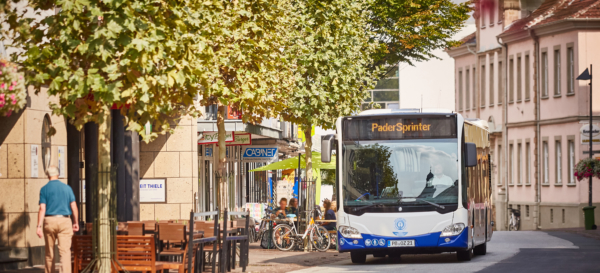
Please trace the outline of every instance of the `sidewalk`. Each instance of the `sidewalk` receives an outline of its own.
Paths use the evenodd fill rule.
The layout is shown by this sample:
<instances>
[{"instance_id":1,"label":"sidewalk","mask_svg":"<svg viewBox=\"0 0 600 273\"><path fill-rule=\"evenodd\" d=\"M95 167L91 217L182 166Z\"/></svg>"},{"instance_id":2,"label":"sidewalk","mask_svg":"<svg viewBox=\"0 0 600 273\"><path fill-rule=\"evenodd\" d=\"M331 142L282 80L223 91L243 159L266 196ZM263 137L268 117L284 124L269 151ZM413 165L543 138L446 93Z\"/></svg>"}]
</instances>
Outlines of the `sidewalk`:
<instances>
[{"instance_id":1,"label":"sidewalk","mask_svg":"<svg viewBox=\"0 0 600 273\"><path fill-rule=\"evenodd\" d=\"M286 272L303 269L315 266L329 264L343 260L350 259L350 253L338 253L334 248L326 252L320 252L314 251L306 253L301 251L292 251L286 252L275 249L262 249L257 242L250 245L250 251L249 255L250 261L249 267L247 267L246 272L256 273L258 272L265 273ZM231 272L242 272L241 268L237 267Z\"/></svg>"},{"instance_id":2,"label":"sidewalk","mask_svg":"<svg viewBox=\"0 0 600 273\"><path fill-rule=\"evenodd\" d=\"M260 247L259 243L254 243L250 245L250 263L246 270L249 273L267 273L286 272L303 269L315 266L329 264L343 260L350 259L349 253L339 253L334 249L324 252L320 252L314 251L306 253L301 251L290 251L286 252L275 249L264 249ZM31 268L27 268L16 270L2 271L8 273L43 273L44 269L42 265ZM230 272L242 272L241 268L236 266L236 269ZM177 272L175 269L170 272Z\"/></svg>"},{"instance_id":3,"label":"sidewalk","mask_svg":"<svg viewBox=\"0 0 600 273\"><path fill-rule=\"evenodd\" d=\"M600 228L595 230L586 230L583 228L565 228L563 229L557 229L541 230L544 231L560 231L572 233L591 238L595 239L600 240Z\"/></svg>"}]
</instances>

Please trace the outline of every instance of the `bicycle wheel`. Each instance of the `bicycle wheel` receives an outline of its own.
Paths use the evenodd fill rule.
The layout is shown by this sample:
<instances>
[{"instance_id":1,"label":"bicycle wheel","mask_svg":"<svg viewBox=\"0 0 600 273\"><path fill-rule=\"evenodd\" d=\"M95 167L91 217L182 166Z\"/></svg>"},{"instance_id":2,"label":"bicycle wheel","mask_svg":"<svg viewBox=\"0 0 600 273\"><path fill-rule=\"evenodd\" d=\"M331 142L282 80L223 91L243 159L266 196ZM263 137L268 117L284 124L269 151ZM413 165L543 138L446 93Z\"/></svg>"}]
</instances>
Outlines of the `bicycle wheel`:
<instances>
[{"instance_id":1,"label":"bicycle wheel","mask_svg":"<svg viewBox=\"0 0 600 273\"><path fill-rule=\"evenodd\" d=\"M313 245L317 250L322 252L328 250L331 244L331 242L329 234L327 230L322 226L318 226L314 228L313 228L310 235L310 238Z\"/></svg>"},{"instance_id":2,"label":"bicycle wheel","mask_svg":"<svg viewBox=\"0 0 600 273\"><path fill-rule=\"evenodd\" d=\"M272 236L273 242L277 249L283 251L287 251L293 248L295 241L295 233L289 225L285 224L280 224L274 228Z\"/></svg>"}]
</instances>

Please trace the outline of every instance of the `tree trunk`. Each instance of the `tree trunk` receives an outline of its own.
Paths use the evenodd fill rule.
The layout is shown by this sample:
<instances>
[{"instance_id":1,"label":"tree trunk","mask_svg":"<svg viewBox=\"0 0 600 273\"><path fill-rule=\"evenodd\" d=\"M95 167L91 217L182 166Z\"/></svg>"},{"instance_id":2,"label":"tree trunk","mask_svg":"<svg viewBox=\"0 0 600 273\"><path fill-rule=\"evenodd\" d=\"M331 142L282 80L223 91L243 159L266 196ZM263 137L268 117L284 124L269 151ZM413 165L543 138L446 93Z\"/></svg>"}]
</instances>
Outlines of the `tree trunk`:
<instances>
[{"instance_id":1,"label":"tree trunk","mask_svg":"<svg viewBox=\"0 0 600 273\"><path fill-rule=\"evenodd\" d=\"M219 195L217 198L217 204L219 204L219 210L224 211L226 204L226 181L227 183L226 174L226 133L224 123L226 112L226 106L218 102L217 129L218 127L218 147L219 145L217 182L218 186L217 194Z\"/></svg>"},{"instance_id":2,"label":"tree trunk","mask_svg":"<svg viewBox=\"0 0 600 273\"><path fill-rule=\"evenodd\" d=\"M313 125L309 124L305 127L303 126L306 141L305 146L305 151L306 157L305 155L306 169L306 180L308 181L312 181L313 177L312 176L312 139L311 135L312 131L312 126Z\"/></svg>"},{"instance_id":3,"label":"tree trunk","mask_svg":"<svg viewBox=\"0 0 600 273\"><path fill-rule=\"evenodd\" d=\"M99 123L98 132L98 182L97 191L98 201L97 214L96 219L97 223L97 242L100 255L99 260L99 273L111 273L111 225L109 220L110 216L110 207L112 195L110 174L111 168L111 112L110 107L105 106L103 116ZM108 174L102 173L106 171L110 172Z\"/></svg>"}]
</instances>

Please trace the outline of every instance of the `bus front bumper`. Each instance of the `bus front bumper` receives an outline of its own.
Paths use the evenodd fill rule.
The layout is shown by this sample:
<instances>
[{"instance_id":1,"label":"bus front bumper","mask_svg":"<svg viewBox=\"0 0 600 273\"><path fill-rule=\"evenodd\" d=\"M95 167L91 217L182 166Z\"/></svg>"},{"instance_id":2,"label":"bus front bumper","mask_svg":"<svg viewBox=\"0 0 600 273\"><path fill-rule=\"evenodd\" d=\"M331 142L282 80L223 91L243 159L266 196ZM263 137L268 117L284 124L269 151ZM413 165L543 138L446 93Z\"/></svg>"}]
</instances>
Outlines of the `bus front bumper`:
<instances>
[{"instance_id":1,"label":"bus front bumper","mask_svg":"<svg viewBox=\"0 0 600 273\"><path fill-rule=\"evenodd\" d=\"M413 236L402 237L382 236L367 234L361 234L363 239L356 239L344 238L338 231L338 240L339 252L359 251L363 252L372 253L384 251L388 251L402 253L411 254L451 252L459 250L464 250L468 248L468 228L465 228L460 235L445 237L440 237L441 232L437 232ZM408 246L402 247L390 246L390 241L395 241L397 240L414 240L414 246Z\"/></svg>"}]
</instances>

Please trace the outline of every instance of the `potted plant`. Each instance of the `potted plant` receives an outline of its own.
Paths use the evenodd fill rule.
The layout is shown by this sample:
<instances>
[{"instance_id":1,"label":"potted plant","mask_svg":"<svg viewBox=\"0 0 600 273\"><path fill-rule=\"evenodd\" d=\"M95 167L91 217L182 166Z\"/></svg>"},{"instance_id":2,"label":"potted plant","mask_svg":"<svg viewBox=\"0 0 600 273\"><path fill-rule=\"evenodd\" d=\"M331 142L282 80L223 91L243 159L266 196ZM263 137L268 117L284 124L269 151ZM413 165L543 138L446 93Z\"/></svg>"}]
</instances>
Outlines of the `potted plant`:
<instances>
[{"instance_id":1,"label":"potted plant","mask_svg":"<svg viewBox=\"0 0 600 273\"><path fill-rule=\"evenodd\" d=\"M27 94L24 83L24 80L22 74L18 72L17 66L5 60L0 60L0 117L8 117L14 112L19 111L25 107Z\"/></svg>"},{"instance_id":2,"label":"potted plant","mask_svg":"<svg viewBox=\"0 0 600 273\"><path fill-rule=\"evenodd\" d=\"M574 174L578 181L580 181L585 178L589 178L590 176L599 178L600 180L600 160L593 158L585 158L578 162L575 167L575 172Z\"/></svg>"}]
</instances>

